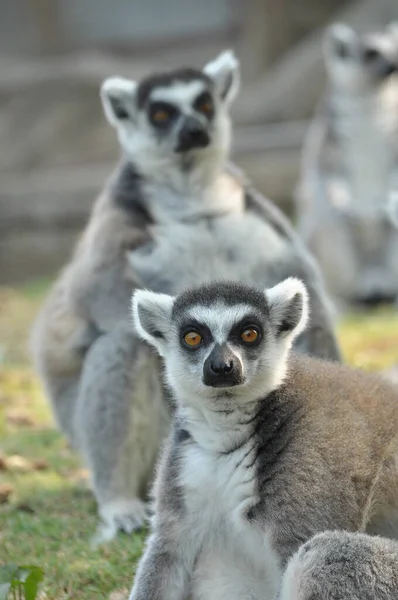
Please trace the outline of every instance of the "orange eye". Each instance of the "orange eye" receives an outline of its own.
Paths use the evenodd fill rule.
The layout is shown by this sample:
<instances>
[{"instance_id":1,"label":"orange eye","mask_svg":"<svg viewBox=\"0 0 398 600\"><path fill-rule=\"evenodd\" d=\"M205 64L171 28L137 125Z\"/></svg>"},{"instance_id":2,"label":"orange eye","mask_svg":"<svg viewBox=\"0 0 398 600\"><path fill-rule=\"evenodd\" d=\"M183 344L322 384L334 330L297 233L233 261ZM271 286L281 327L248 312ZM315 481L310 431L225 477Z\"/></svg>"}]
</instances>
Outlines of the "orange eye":
<instances>
[{"instance_id":1,"label":"orange eye","mask_svg":"<svg viewBox=\"0 0 398 600\"><path fill-rule=\"evenodd\" d=\"M160 109L156 111L155 111L153 115L152 114L152 119L157 122L164 122L169 119L169 114L166 110Z\"/></svg>"},{"instance_id":2,"label":"orange eye","mask_svg":"<svg viewBox=\"0 0 398 600\"><path fill-rule=\"evenodd\" d=\"M209 102L205 102L200 105L199 110L204 113L207 114L211 112L213 108L212 104Z\"/></svg>"},{"instance_id":3,"label":"orange eye","mask_svg":"<svg viewBox=\"0 0 398 600\"><path fill-rule=\"evenodd\" d=\"M190 332L188 332L184 337L184 341L187 345L191 347L195 347L199 345L200 344L202 340L202 336L198 333L194 331Z\"/></svg>"},{"instance_id":4,"label":"orange eye","mask_svg":"<svg viewBox=\"0 0 398 600\"><path fill-rule=\"evenodd\" d=\"M251 343L255 342L258 338L259 333L256 329L252 328L249 328L244 330L241 334L241 339L246 343Z\"/></svg>"}]
</instances>

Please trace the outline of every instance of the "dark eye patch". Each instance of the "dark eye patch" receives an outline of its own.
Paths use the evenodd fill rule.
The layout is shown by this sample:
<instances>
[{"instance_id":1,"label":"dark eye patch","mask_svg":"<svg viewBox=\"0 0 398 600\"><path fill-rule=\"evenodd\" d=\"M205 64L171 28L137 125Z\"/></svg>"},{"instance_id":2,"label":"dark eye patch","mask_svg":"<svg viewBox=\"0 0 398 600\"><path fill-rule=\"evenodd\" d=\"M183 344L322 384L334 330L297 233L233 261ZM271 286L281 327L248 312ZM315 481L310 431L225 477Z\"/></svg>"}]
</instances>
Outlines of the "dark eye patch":
<instances>
[{"instance_id":1,"label":"dark eye patch","mask_svg":"<svg viewBox=\"0 0 398 600\"><path fill-rule=\"evenodd\" d=\"M363 60L366 64L371 72L377 77L382 79L389 76L394 73L396 73L398 69L398 65L390 60L380 51L376 48L368 47L363 50Z\"/></svg>"},{"instance_id":2,"label":"dark eye patch","mask_svg":"<svg viewBox=\"0 0 398 600\"><path fill-rule=\"evenodd\" d=\"M171 124L175 122L179 115L179 111L177 107L170 103L159 101L154 101L149 104L148 111L149 120L153 126L159 129L164 129L168 128Z\"/></svg>"},{"instance_id":3,"label":"dark eye patch","mask_svg":"<svg viewBox=\"0 0 398 600\"><path fill-rule=\"evenodd\" d=\"M363 54L365 62L370 63L375 61L379 59L380 57L380 53L377 49L373 48L366 48Z\"/></svg>"},{"instance_id":4,"label":"dark eye patch","mask_svg":"<svg viewBox=\"0 0 398 600\"><path fill-rule=\"evenodd\" d=\"M213 99L211 95L208 91L204 91L196 98L193 104L193 108L197 111L206 116L209 120L213 118L214 114L214 103Z\"/></svg>"}]
</instances>

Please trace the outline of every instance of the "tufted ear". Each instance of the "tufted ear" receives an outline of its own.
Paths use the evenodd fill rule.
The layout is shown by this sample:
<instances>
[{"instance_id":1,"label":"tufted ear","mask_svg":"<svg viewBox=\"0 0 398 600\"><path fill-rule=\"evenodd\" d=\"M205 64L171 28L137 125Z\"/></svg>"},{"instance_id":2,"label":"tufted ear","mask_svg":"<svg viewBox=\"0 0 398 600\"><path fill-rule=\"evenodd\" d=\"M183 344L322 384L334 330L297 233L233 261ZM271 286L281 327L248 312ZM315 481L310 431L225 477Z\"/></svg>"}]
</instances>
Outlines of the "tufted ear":
<instances>
[{"instance_id":1,"label":"tufted ear","mask_svg":"<svg viewBox=\"0 0 398 600\"><path fill-rule=\"evenodd\" d=\"M132 300L132 309L133 325L135 330L140 337L156 348L161 356L163 357L167 342L166 339L170 324L174 298L168 295L156 293L145 290L136 290L133 295Z\"/></svg>"},{"instance_id":2,"label":"tufted ear","mask_svg":"<svg viewBox=\"0 0 398 600\"><path fill-rule=\"evenodd\" d=\"M220 97L225 103L229 104L233 101L239 90L240 84L240 65L238 60L231 49L223 52L215 59L204 66L203 72L213 80Z\"/></svg>"},{"instance_id":3,"label":"tufted ear","mask_svg":"<svg viewBox=\"0 0 398 600\"><path fill-rule=\"evenodd\" d=\"M112 126L117 127L121 122L130 121L134 121L137 110L136 100L137 82L119 77L112 77L105 80L102 85L100 90L100 94L105 114L109 122Z\"/></svg>"},{"instance_id":4,"label":"tufted ear","mask_svg":"<svg viewBox=\"0 0 398 600\"><path fill-rule=\"evenodd\" d=\"M358 35L352 28L345 24L339 23L335 23L326 29L323 46L325 59L336 58L343 60L357 56L358 46L359 40Z\"/></svg>"},{"instance_id":5,"label":"tufted ear","mask_svg":"<svg viewBox=\"0 0 398 600\"><path fill-rule=\"evenodd\" d=\"M269 304L271 321L277 338L288 337L292 340L305 330L309 317L309 302L307 289L301 280L291 277L271 288L264 290Z\"/></svg>"}]
</instances>

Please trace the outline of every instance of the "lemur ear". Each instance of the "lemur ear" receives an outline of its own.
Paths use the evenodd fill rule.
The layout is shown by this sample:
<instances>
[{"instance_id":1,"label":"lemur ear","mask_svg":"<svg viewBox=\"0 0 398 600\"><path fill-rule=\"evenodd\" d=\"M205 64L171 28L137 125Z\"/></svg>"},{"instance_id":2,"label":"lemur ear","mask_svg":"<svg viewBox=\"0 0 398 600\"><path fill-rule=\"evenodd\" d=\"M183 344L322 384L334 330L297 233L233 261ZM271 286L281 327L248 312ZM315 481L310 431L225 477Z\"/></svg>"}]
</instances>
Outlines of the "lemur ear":
<instances>
[{"instance_id":1,"label":"lemur ear","mask_svg":"<svg viewBox=\"0 0 398 600\"><path fill-rule=\"evenodd\" d=\"M351 58L357 55L358 43L358 35L352 28L345 24L339 23L335 23L326 29L323 46L324 54L326 60L334 57L343 60Z\"/></svg>"},{"instance_id":2,"label":"lemur ear","mask_svg":"<svg viewBox=\"0 0 398 600\"><path fill-rule=\"evenodd\" d=\"M309 317L309 302L307 289L301 280L294 278L289 278L269 289L265 290L270 309L270 315L277 337L288 336L295 339L306 327Z\"/></svg>"},{"instance_id":3,"label":"lemur ear","mask_svg":"<svg viewBox=\"0 0 398 600\"><path fill-rule=\"evenodd\" d=\"M133 295L131 309L132 307L133 326L137 334L144 340L151 344L158 350L159 354L163 356L166 342L166 337L169 330L172 310L174 302L174 298L168 295L160 294L145 290L136 290Z\"/></svg>"},{"instance_id":4,"label":"lemur ear","mask_svg":"<svg viewBox=\"0 0 398 600\"><path fill-rule=\"evenodd\" d=\"M136 101L137 83L127 79L119 77L112 77L105 80L101 85L100 94L105 114L109 122L112 126L117 127L122 121L134 120L136 109Z\"/></svg>"},{"instance_id":5,"label":"lemur ear","mask_svg":"<svg viewBox=\"0 0 398 600\"><path fill-rule=\"evenodd\" d=\"M223 101L228 104L232 102L239 90L240 84L240 64L233 52L234 51L228 50L223 52L214 60L206 64L202 71L214 81L218 92Z\"/></svg>"}]
</instances>

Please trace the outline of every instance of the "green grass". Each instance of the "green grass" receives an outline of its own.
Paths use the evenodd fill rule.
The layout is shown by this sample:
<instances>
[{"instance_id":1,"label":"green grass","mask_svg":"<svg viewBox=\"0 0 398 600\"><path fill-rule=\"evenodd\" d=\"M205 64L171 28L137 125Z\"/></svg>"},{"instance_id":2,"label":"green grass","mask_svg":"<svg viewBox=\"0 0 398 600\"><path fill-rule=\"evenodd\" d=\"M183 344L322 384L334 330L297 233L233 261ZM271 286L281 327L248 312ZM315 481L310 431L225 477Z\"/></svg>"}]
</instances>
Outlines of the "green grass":
<instances>
[{"instance_id":1,"label":"green grass","mask_svg":"<svg viewBox=\"0 0 398 600\"><path fill-rule=\"evenodd\" d=\"M36 564L44 570L44 593L47 600L106 598L120 599L129 591L135 565L142 549L143 535L123 536L97 549L91 547L90 542L97 525L96 505L88 486L87 473L62 436L55 431L48 407L38 382L29 365L26 340L31 321L41 301L48 282L35 282L17 290L0 288L0 547L0 563ZM398 315L392 311L383 310L371 315L350 316L338 327L346 362L371 370L379 370L398 363Z\"/></svg>"}]
</instances>

